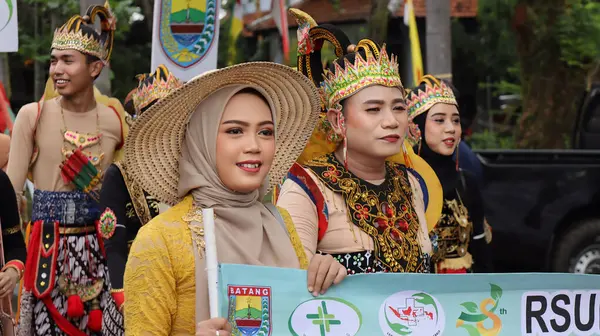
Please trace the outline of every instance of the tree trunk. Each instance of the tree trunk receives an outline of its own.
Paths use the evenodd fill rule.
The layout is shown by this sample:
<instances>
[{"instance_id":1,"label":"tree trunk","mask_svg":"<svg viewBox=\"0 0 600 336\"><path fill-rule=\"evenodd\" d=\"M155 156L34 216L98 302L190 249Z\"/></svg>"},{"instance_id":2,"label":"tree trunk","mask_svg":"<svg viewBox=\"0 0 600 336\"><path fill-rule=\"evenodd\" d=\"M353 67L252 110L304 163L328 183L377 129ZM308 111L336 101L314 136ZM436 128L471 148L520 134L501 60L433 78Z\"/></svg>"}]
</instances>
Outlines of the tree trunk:
<instances>
[{"instance_id":1,"label":"tree trunk","mask_svg":"<svg viewBox=\"0 0 600 336\"><path fill-rule=\"evenodd\" d=\"M585 69L569 66L560 59L559 43L555 35L538 33L549 30L566 8L565 0L553 0L541 2L533 0L521 0L516 9L514 25L517 32L517 48L520 64L522 103L523 113L520 118L516 137L517 147L522 148L555 149L566 148L569 144L577 114L579 99L586 85L587 73Z\"/></svg>"},{"instance_id":2,"label":"tree trunk","mask_svg":"<svg viewBox=\"0 0 600 336\"><path fill-rule=\"evenodd\" d=\"M150 32L152 33L153 29L153 21L154 5L154 1L150 0L139 0L138 2L139 4L145 19L144 19Z\"/></svg>"},{"instance_id":3,"label":"tree trunk","mask_svg":"<svg viewBox=\"0 0 600 336\"><path fill-rule=\"evenodd\" d=\"M95 81L95 85L102 93L106 95L111 96L110 70L109 65L105 66L100 75ZM104 5L105 0L80 0L80 9L81 15L85 15L88 7L92 5ZM99 20L96 20L96 29L98 30L100 26L99 24Z\"/></svg>"},{"instance_id":4,"label":"tree trunk","mask_svg":"<svg viewBox=\"0 0 600 336\"><path fill-rule=\"evenodd\" d=\"M371 0L372 5L371 10L370 17L368 25L369 29L369 36L372 40L378 44L382 44L386 42L387 38L387 34L389 19L389 11L387 7L389 0Z\"/></svg>"},{"instance_id":5,"label":"tree trunk","mask_svg":"<svg viewBox=\"0 0 600 336\"><path fill-rule=\"evenodd\" d=\"M452 77L452 59L451 36L451 0L426 0L426 55L427 59L426 66L426 72L443 79L451 81Z\"/></svg>"}]
</instances>

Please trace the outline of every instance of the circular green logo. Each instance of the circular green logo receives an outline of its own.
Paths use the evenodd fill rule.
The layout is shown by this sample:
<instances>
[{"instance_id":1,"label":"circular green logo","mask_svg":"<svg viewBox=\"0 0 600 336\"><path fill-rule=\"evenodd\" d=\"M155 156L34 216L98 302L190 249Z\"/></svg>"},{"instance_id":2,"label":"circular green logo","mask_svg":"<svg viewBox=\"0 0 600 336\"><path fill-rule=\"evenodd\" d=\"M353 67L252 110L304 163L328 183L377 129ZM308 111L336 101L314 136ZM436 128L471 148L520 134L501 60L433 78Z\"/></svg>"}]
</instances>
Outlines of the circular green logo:
<instances>
[{"instance_id":1,"label":"circular green logo","mask_svg":"<svg viewBox=\"0 0 600 336\"><path fill-rule=\"evenodd\" d=\"M291 315L288 322L289 330L293 336L305 335L326 336L332 336L336 335L343 336L353 336L357 334L362 324L362 316L358 308L351 303L342 299L336 298L316 298L304 302L297 306Z\"/></svg>"}]
</instances>

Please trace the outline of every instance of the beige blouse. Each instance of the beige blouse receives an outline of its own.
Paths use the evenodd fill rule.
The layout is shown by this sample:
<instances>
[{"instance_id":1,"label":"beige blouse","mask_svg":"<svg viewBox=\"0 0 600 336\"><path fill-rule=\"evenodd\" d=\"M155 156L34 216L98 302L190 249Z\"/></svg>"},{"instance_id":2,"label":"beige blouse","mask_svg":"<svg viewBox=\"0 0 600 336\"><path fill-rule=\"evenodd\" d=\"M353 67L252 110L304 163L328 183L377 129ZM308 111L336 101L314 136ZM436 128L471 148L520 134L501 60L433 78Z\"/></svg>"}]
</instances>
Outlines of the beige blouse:
<instances>
[{"instance_id":1,"label":"beige blouse","mask_svg":"<svg viewBox=\"0 0 600 336\"><path fill-rule=\"evenodd\" d=\"M317 250L328 254L349 253L374 249L374 243L371 237L363 231L347 218L346 206L342 195L335 193L329 189L309 170L305 169L317 185L324 196L327 205L329 218L327 230L321 241L318 242L318 217L316 207L304 190L294 181L287 179L282 186L277 201L277 206L286 209L290 215L302 242L307 258L310 260ZM416 178L409 172L409 180L413 193L413 203L420 226L418 237L424 253L431 254L432 250L431 242L429 238L424 209L423 193ZM384 180L368 181L372 184L381 184Z\"/></svg>"},{"instance_id":2,"label":"beige blouse","mask_svg":"<svg viewBox=\"0 0 600 336\"><path fill-rule=\"evenodd\" d=\"M48 191L72 191L74 187L69 184L65 184L60 174L60 165L63 160L62 151L64 135L62 129L84 133L101 133L102 137L100 142L83 150L98 154L101 150L105 155L97 168L103 171L108 167L113 160L114 153L122 141L122 126L119 117L111 107L98 103L96 108L86 112L74 112L64 109L64 125L58 98L54 98L43 103L43 109L37 126L35 143L39 146L39 154L32 169L33 181L36 189ZM7 173L17 194L21 193L27 177L30 162L34 148L33 132L35 128L38 109L38 103L31 103L22 107L16 118L11 139L9 158Z\"/></svg>"}]
</instances>

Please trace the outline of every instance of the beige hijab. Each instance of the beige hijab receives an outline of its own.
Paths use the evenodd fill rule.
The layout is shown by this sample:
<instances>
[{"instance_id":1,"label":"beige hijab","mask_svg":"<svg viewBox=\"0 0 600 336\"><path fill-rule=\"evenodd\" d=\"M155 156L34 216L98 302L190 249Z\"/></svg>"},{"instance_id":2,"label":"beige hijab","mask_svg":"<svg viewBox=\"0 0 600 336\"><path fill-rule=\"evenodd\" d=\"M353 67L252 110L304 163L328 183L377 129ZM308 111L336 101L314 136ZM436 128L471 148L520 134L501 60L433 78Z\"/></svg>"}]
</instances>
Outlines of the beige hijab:
<instances>
[{"instance_id":1,"label":"beige hijab","mask_svg":"<svg viewBox=\"0 0 600 336\"><path fill-rule=\"evenodd\" d=\"M260 201L262 193L257 190L248 194L237 193L224 186L216 171L216 140L220 123L226 104L233 95L248 86L236 85L226 87L217 91L201 102L191 117L187 127L180 160L179 196L183 196L192 193L195 206L213 208L216 215L215 221L218 259L220 263L229 263L294 268L299 268L299 262L288 236L283 227ZM205 267L205 260L197 257L196 262L196 321L209 319L208 288ZM275 122L275 116L271 103L271 110Z\"/></svg>"}]
</instances>

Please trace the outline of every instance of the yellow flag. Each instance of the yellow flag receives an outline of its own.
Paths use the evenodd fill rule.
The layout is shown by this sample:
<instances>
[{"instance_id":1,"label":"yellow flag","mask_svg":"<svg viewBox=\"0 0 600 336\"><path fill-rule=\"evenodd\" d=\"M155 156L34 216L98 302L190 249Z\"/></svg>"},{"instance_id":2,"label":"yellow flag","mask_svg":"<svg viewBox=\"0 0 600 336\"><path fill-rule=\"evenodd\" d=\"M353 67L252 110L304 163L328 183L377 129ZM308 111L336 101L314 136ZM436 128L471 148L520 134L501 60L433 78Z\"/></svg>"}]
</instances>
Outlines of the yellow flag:
<instances>
[{"instance_id":1,"label":"yellow flag","mask_svg":"<svg viewBox=\"0 0 600 336\"><path fill-rule=\"evenodd\" d=\"M240 0L236 0L234 6L231 24L230 31L229 55L229 62L228 60L229 65L233 65L235 59L236 51L236 42L243 29L243 7Z\"/></svg>"},{"instance_id":2,"label":"yellow flag","mask_svg":"<svg viewBox=\"0 0 600 336\"><path fill-rule=\"evenodd\" d=\"M414 12L413 1L411 0L405 0L404 17L404 22L409 28L409 36L411 48L411 54L413 74L414 86L416 87L419 83L424 73L423 66L420 43L416 19Z\"/></svg>"}]
</instances>

